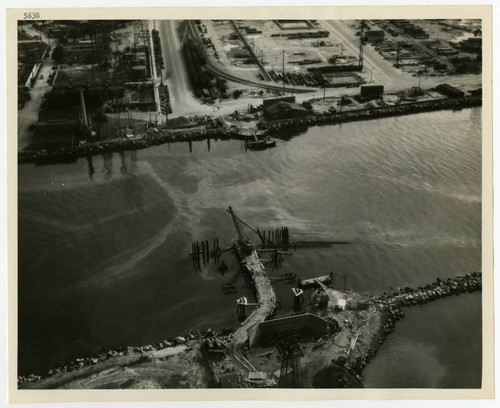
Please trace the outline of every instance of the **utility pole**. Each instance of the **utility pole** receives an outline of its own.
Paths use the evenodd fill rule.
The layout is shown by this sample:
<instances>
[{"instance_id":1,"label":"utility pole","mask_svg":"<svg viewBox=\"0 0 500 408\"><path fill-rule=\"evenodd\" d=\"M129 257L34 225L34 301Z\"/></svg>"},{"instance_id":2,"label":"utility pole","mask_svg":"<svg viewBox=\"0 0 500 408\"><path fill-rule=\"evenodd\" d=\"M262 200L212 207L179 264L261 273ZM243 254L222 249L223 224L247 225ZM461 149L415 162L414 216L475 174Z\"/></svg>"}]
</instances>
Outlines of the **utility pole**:
<instances>
[{"instance_id":1,"label":"utility pole","mask_svg":"<svg viewBox=\"0 0 500 408\"><path fill-rule=\"evenodd\" d=\"M397 47L396 62L395 66L398 67L399 67L400 63L400 51L401 47L400 46L400 42L398 42Z\"/></svg>"},{"instance_id":2,"label":"utility pole","mask_svg":"<svg viewBox=\"0 0 500 408\"><path fill-rule=\"evenodd\" d=\"M361 68L363 67L363 43L364 35L365 21L363 20L361 20L360 42L359 49L359 59L358 63Z\"/></svg>"},{"instance_id":3,"label":"utility pole","mask_svg":"<svg viewBox=\"0 0 500 408\"><path fill-rule=\"evenodd\" d=\"M362 39L360 39L359 54L359 59L358 63L360 67L363 67L363 46Z\"/></svg>"},{"instance_id":4,"label":"utility pole","mask_svg":"<svg viewBox=\"0 0 500 408\"><path fill-rule=\"evenodd\" d=\"M285 52L283 49L282 54L282 55L283 73L282 71L283 75L283 93L285 89L285 65L284 60L285 56Z\"/></svg>"}]
</instances>

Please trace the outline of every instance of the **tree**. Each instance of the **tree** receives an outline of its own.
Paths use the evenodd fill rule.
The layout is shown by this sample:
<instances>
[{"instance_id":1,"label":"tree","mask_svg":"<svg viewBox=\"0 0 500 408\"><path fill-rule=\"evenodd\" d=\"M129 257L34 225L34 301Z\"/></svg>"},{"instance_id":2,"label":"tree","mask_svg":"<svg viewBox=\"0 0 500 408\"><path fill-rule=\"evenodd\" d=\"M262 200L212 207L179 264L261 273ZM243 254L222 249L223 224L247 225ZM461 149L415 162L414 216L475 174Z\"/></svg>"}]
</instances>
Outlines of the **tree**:
<instances>
[{"instance_id":1,"label":"tree","mask_svg":"<svg viewBox=\"0 0 500 408\"><path fill-rule=\"evenodd\" d=\"M59 64L62 63L64 56L64 51L62 46L58 45L59 46L56 46L52 54L52 58L55 62Z\"/></svg>"}]
</instances>

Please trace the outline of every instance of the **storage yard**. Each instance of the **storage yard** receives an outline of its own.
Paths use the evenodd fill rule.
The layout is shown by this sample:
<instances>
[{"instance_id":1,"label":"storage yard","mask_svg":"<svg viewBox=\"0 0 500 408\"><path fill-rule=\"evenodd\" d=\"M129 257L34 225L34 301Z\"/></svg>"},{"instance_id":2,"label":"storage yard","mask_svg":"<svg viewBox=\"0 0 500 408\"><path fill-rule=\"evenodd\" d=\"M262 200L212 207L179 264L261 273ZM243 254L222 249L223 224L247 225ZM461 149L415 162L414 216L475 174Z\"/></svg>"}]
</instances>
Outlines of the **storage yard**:
<instances>
[{"instance_id":1,"label":"storage yard","mask_svg":"<svg viewBox=\"0 0 500 408\"><path fill-rule=\"evenodd\" d=\"M276 119L386 106L451 95L434 91L437 86L460 84L462 95L481 88L481 29L479 21L429 20L320 21L316 20L188 20L180 22L168 22L168 34L163 23L141 21L95 22L45 22L26 26L25 32L19 31L19 46L21 50L20 78L24 84L19 86L20 117L19 126L20 145L32 150L142 137L147 123L164 123L174 116L220 116L235 126L246 128L249 121L262 122L272 117ZM280 112L285 105L271 113L262 109L262 100L283 95L295 96L299 106L294 107L292 116ZM378 87L383 90L376 98L365 98L362 93ZM50 44L51 56L46 43L36 40L43 35Z\"/></svg>"},{"instance_id":2,"label":"storage yard","mask_svg":"<svg viewBox=\"0 0 500 408\"><path fill-rule=\"evenodd\" d=\"M223 133L222 137L269 128L282 127L284 121L306 120L321 123L324 116L369 109L399 110L398 105L425 102L435 107L447 105L433 102L443 98L480 97L481 30L478 21L416 20L345 21L275 20L238 21L228 20L191 20L179 22L168 22L168 36L162 23L135 21L76 23L68 22L35 24L19 34L20 46L39 52L35 73L28 84L19 87L20 102L19 139L30 151L77 146L84 150L88 143L122 143L126 139L141 141L145 145L162 140L192 140L193 130L212 134L217 128ZM177 137L183 121L168 123L176 115L189 124L185 137ZM282 96L289 99L266 107L263 101ZM45 35L51 45L51 60L46 46L34 35Z\"/></svg>"},{"instance_id":3,"label":"storage yard","mask_svg":"<svg viewBox=\"0 0 500 408\"><path fill-rule=\"evenodd\" d=\"M307 20L287 21L282 24L279 20L223 21L203 21L199 23L202 40L206 46L208 55L231 73L250 79L266 79L264 70L274 82L300 87L356 86L363 81L352 72L359 70L358 55L347 50L340 41L331 38L329 31L323 28L320 22ZM321 70L328 66L333 59L346 70L343 74L329 72L326 76L321 74ZM350 74L345 67L352 67Z\"/></svg>"},{"instance_id":4,"label":"storage yard","mask_svg":"<svg viewBox=\"0 0 500 408\"><path fill-rule=\"evenodd\" d=\"M221 20L213 21L197 20L198 35L204 46L207 57L229 72L247 79L261 79L298 87L356 87L363 83L373 82L373 67L366 66L364 59L364 48L375 51L392 65L402 76L421 76L425 78L470 73L478 75L481 71L481 29L479 21L468 21L461 24L446 20L402 20L346 21L342 23L350 29L351 39L331 29L329 22L302 20L291 21L267 20L235 21Z\"/></svg>"},{"instance_id":5,"label":"storage yard","mask_svg":"<svg viewBox=\"0 0 500 408\"><path fill-rule=\"evenodd\" d=\"M381 33L379 37L367 38L368 42L386 59L392 62L395 66L415 75L430 76L440 76L450 74L481 73L481 27L479 21L470 21L461 25L444 20L424 20L420 21L398 20L374 21L370 30L366 32L367 35L374 32Z\"/></svg>"}]
</instances>

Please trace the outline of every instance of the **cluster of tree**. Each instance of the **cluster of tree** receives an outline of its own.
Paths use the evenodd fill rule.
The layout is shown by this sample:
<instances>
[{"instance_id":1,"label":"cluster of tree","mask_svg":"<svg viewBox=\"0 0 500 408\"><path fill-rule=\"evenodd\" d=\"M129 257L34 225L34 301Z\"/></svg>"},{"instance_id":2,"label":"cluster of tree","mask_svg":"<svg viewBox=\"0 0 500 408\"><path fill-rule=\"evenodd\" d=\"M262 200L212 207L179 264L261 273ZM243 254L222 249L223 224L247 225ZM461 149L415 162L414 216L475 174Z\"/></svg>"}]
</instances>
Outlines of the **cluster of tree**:
<instances>
[{"instance_id":1,"label":"cluster of tree","mask_svg":"<svg viewBox=\"0 0 500 408\"><path fill-rule=\"evenodd\" d=\"M59 45L55 47L52 53L52 58L57 64L61 64L63 62L64 56L64 51L63 46Z\"/></svg>"}]
</instances>

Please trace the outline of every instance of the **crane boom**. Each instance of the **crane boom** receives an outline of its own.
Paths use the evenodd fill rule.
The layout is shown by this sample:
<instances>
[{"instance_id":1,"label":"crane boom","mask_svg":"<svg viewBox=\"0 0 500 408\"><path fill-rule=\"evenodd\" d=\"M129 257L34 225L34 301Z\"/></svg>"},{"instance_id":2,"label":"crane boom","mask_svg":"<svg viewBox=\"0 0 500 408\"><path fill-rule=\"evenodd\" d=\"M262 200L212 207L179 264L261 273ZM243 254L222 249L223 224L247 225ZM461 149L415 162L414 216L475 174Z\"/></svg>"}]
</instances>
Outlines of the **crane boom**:
<instances>
[{"instance_id":1,"label":"crane boom","mask_svg":"<svg viewBox=\"0 0 500 408\"><path fill-rule=\"evenodd\" d=\"M244 237L242 232L240 226L237 221L239 221L246 225L242 220L237 217L233 211L231 206L229 206L227 210L231 215L233 219L233 222L235 226L238 236L240 240L244 240Z\"/></svg>"}]
</instances>

